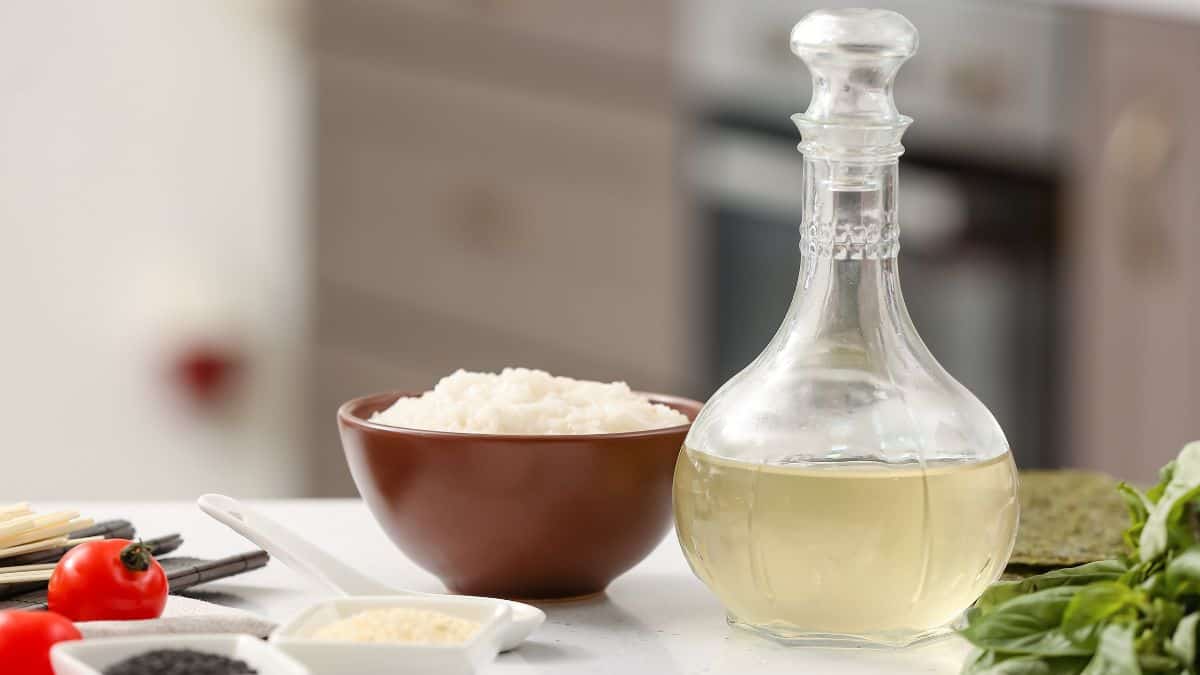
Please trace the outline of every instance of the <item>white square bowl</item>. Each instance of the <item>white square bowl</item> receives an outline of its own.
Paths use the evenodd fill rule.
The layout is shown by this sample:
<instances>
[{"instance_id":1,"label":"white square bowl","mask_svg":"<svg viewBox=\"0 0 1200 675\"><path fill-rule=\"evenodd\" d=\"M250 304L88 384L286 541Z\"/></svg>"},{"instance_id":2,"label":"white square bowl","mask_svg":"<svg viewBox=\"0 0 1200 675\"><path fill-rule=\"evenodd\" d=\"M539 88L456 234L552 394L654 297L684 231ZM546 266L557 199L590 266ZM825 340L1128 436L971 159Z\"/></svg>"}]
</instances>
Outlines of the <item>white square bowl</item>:
<instances>
[{"instance_id":1,"label":"white square bowl","mask_svg":"<svg viewBox=\"0 0 1200 675\"><path fill-rule=\"evenodd\" d=\"M270 638L271 643L308 667L314 675L397 675L411 673L434 675L468 675L484 667L495 658L500 649L501 635L512 621L510 605L506 601L445 595L441 596L374 596L339 598L322 602L308 608L276 630ZM364 611L391 608L410 608L436 611L480 623L480 628L471 639L460 645L426 645L395 643L359 643L311 639L311 635L321 627Z\"/></svg>"},{"instance_id":2,"label":"white square bowl","mask_svg":"<svg viewBox=\"0 0 1200 675\"><path fill-rule=\"evenodd\" d=\"M56 675L102 675L104 670L127 658L150 651L166 649L186 649L219 655L244 661L261 675L310 675L310 671L295 660L263 641L252 636L228 634L198 635L171 635L87 639L60 643L51 649L51 662Z\"/></svg>"}]
</instances>

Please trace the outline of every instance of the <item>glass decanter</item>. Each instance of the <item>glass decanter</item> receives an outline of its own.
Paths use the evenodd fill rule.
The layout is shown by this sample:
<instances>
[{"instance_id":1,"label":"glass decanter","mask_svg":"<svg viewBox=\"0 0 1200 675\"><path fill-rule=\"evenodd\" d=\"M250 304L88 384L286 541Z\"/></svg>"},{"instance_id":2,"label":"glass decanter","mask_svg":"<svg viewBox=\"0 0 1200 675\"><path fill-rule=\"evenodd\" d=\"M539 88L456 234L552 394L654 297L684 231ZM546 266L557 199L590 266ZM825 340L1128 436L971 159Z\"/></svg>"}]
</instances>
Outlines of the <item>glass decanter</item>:
<instances>
[{"instance_id":1,"label":"glass decanter","mask_svg":"<svg viewBox=\"0 0 1200 675\"><path fill-rule=\"evenodd\" d=\"M677 464L673 491L677 533L692 570L724 602L730 622L787 642L843 642L905 645L945 632L1002 572L1013 547L1017 523L1016 472L1004 434L986 407L939 365L916 332L902 298L898 275L897 171L901 136L912 120L897 111L891 94L894 75L917 48L917 31L903 16L887 10L819 10L804 17L791 32L791 49L811 70L814 92L807 112L792 117L801 132L804 169L801 265L795 296L780 328L763 352L712 397L691 428Z\"/></svg>"}]
</instances>

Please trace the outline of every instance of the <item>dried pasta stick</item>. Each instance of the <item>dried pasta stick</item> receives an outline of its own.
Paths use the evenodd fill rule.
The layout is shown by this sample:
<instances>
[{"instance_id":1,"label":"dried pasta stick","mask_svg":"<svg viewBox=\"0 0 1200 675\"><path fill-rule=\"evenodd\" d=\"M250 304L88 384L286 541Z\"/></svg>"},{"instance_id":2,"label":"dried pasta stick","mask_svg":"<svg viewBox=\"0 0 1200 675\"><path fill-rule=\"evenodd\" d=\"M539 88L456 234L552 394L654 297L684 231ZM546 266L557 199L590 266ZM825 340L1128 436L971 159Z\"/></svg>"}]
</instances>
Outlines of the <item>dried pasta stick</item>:
<instances>
[{"instance_id":1,"label":"dried pasta stick","mask_svg":"<svg viewBox=\"0 0 1200 675\"><path fill-rule=\"evenodd\" d=\"M69 539L65 536L44 540L7 548L0 550L0 559L18 555L63 547L72 547L86 542L103 540L104 536L99 536L84 537Z\"/></svg>"},{"instance_id":2,"label":"dried pasta stick","mask_svg":"<svg viewBox=\"0 0 1200 675\"><path fill-rule=\"evenodd\" d=\"M48 581L53 574L53 570L43 570L41 571L35 571L11 573L0 573L0 585L6 584Z\"/></svg>"},{"instance_id":3,"label":"dried pasta stick","mask_svg":"<svg viewBox=\"0 0 1200 675\"><path fill-rule=\"evenodd\" d=\"M36 514L31 514L24 515L10 519L0 524L0 542L8 538L33 529L36 527Z\"/></svg>"},{"instance_id":4,"label":"dried pasta stick","mask_svg":"<svg viewBox=\"0 0 1200 675\"><path fill-rule=\"evenodd\" d=\"M90 527L95 523L92 518L76 518L67 522L60 522L20 533L8 538L0 539L0 546L11 547L39 541L45 539L54 538L67 535L76 531Z\"/></svg>"},{"instance_id":5,"label":"dried pasta stick","mask_svg":"<svg viewBox=\"0 0 1200 675\"><path fill-rule=\"evenodd\" d=\"M1 523L33 513L27 502L0 507L0 523Z\"/></svg>"},{"instance_id":6,"label":"dried pasta stick","mask_svg":"<svg viewBox=\"0 0 1200 675\"><path fill-rule=\"evenodd\" d=\"M0 549L0 559L22 554L67 546L69 541L67 537L63 536L55 538Z\"/></svg>"},{"instance_id":7,"label":"dried pasta stick","mask_svg":"<svg viewBox=\"0 0 1200 675\"><path fill-rule=\"evenodd\" d=\"M4 546L8 539L18 536L23 537L32 530L39 530L44 527L61 524L80 517L78 510L59 510L57 512L40 515L34 514L24 515L19 518L5 522L0 527L0 546Z\"/></svg>"},{"instance_id":8,"label":"dried pasta stick","mask_svg":"<svg viewBox=\"0 0 1200 675\"><path fill-rule=\"evenodd\" d=\"M11 566L0 566L0 574L4 574L20 572L27 572L47 570L53 570L57 565L57 563L48 563L44 564L19 565Z\"/></svg>"}]
</instances>

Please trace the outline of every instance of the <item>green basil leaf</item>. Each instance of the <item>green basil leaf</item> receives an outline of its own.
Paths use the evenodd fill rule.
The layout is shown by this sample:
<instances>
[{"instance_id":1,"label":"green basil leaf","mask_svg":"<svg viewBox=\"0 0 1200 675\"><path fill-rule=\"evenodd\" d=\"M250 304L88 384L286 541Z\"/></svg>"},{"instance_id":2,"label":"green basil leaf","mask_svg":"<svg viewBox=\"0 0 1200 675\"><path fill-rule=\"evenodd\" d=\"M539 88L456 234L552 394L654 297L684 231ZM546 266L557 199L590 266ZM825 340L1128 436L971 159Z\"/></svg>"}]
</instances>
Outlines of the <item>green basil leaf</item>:
<instances>
[{"instance_id":1,"label":"green basil leaf","mask_svg":"<svg viewBox=\"0 0 1200 675\"><path fill-rule=\"evenodd\" d=\"M1200 546L1192 546L1176 556L1167 563L1165 570L1166 588L1172 596L1200 593Z\"/></svg>"},{"instance_id":2,"label":"green basil leaf","mask_svg":"<svg viewBox=\"0 0 1200 675\"><path fill-rule=\"evenodd\" d=\"M1150 511L1154 508L1154 503L1150 501L1148 497L1136 488L1122 481L1116 488L1124 499L1130 520L1130 525L1123 534L1124 541L1131 554L1136 554L1138 549L1138 541Z\"/></svg>"},{"instance_id":3,"label":"green basil leaf","mask_svg":"<svg viewBox=\"0 0 1200 675\"><path fill-rule=\"evenodd\" d=\"M1114 581L1120 579L1129 569L1122 561L1109 560L1084 564L1075 567L1059 569L1017 581L1001 582L992 585L980 598L976 604L980 614L986 614L999 605L1015 597L1050 588L1066 586L1082 586L1098 581Z\"/></svg>"},{"instance_id":4,"label":"green basil leaf","mask_svg":"<svg viewBox=\"0 0 1200 675\"><path fill-rule=\"evenodd\" d=\"M1159 482L1150 488L1146 493L1147 499L1156 505L1161 498L1167 486L1172 479L1176 468L1176 460L1171 460L1159 470Z\"/></svg>"},{"instance_id":5,"label":"green basil leaf","mask_svg":"<svg viewBox=\"0 0 1200 675\"><path fill-rule=\"evenodd\" d=\"M1159 588L1159 584L1166 583L1160 573L1165 566L1165 562L1161 559L1140 562L1133 566L1120 580L1128 586L1133 587L1140 587L1148 591Z\"/></svg>"},{"instance_id":6,"label":"green basil leaf","mask_svg":"<svg viewBox=\"0 0 1200 675\"><path fill-rule=\"evenodd\" d=\"M1165 575L1158 572L1153 572L1139 583L1135 585L1147 594L1155 595L1162 594L1165 582ZM1136 576L1126 581L1136 581Z\"/></svg>"},{"instance_id":7,"label":"green basil leaf","mask_svg":"<svg viewBox=\"0 0 1200 675\"><path fill-rule=\"evenodd\" d=\"M1081 588L1070 601L1064 613L1061 627L1066 634L1071 635L1101 623L1123 610L1136 607L1139 599L1139 593L1118 581L1101 581Z\"/></svg>"},{"instance_id":8,"label":"green basil leaf","mask_svg":"<svg viewBox=\"0 0 1200 675\"><path fill-rule=\"evenodd\" d=\"M1200 621L1200 613L1194 612L1180 620L1170 641L1165 645L1167 652L1175 656L1188 666L1190 671L1194 671L1197 655L1197 626Z\"/></svg>"},{"instance_id":9,"label":"green basil leaf","mask_svg":"<svg viewBox=\"0 0 1200 675\"><path fill-rule=\"evenodd\" d=\"M1066 607L1082 587L1062 586L1043 590L1013 598L994 608L986 614L977 615L960 633L977 647L1006 654L1024 654L1046 656L1077 656L1090 654L1089 650L1073 643L1059 629Z\"/></svg>"},{"instance_id":10,"label":"green basil leaf","mask_svg":"<svg viewBox=\"0 0 1200 675\"><path fill-rule=\"evenodd\" d=\"M1160 654L1144 654L1139 652L1138 657L1138 663L1144 673L1161 673L1165 675L1178 675L1183 672L1195 672L1191 669L1182 667L1180 661L1173 657Z\"/></svg>"},{"instance_id":11,"label":"green basil leaf","mask_svg":"<svg viewBox=\"0 0 1200 675\"><path fill-rule=\"evenodd\" d=\"M1120 482L1117 486L1118 493L1124 498L1130 518L1131 524L1137 524L1144 523L1155 504L1143 493L1139 489L1124 482Z\"/></svg>"},{"instance_id":12,"label":"green basil leaf","mask_svg":"<svg viewBox=\"0 0 1200 675\"><path fill-rule=\"evenodd\" d=\"M965 660L963 669L959 675L972 675L978 673L985 672L985 669L992 666L996 663L998 658L995 652L974 647Z\"/></svg>"},{"instance_id":13,"label":"green basil leaf","mask_svg":"<svg viewBox=\"0 0 1200 675\"><path fill-rule=\"evenodd\" d=\"M1174 552L1184 550L1200 543L1200 493L1195 493L1196 496L1190 498L1183 503L1181 513L1178 518L1171 521L1168 527L1168 549Z\"/></svg>"},{"instance_id":14,"label":"green basil leaf","mask_svg":"<svg viewBox=\"0 0 1200 675\"><path fill-rule=\"evenodd\" d=\"M973 657L969 657L961 675L1079 675L1088 662L1087 657L1049 657L1027 656L1004 656L989 652L976 652Z\"/></svg>"},{"instance_id":15,"label":"green basil leaf","mask_svg":"<svg viewBox=\"0 0 1200 675\"><path fill-rule=\"evenodd\" d=\"M1200 441L1187 444L1173 463L1173 468L1169 471L1164 466L1164 477L1169 476L1154 507L1150 512L1139 538L1139 555L1142 560L1151 560L1165 553L1168 547L1170 528L1177 523L1183 512L1183 506L1200 492Z\"/></svg>"},{"instance_id":16,"label":"green basil leaf","mask_svg":"<svg viewBox=\"0 0 1200 675\"><path fill-rule=\"evenodd\" d=\"M1096 652L1081 675L1142 675L1137 653L1134 647L1134 627L1125 625L1109 625L1102 630Z\"/></svg>"},{"instance_id":17,"label":"green basil leaf","mask_svg":"<svg viewBox=\"0 0 1200 675\"><path fill-rule=\"evenodd\" d=\"M1138 623L1135 632L1134 648L1141 668L1145 673L1158 673L1178 675L1184 670L1179 659L1168 653L1167 646L1182 614L1182 607L1170 602L1169 605L1152 607L1149 612L1153 622L1149 625L1144 622ZM1155 599L1156 606L1161 604L1161 599Z\"/></svg>"},{"instance_id":18,"label":"green basil leaf","mask_svg":"<svg viewBox=\"0 0 1200 675\"><path fill-rule=\"evenodd\" d=\"M1175 631L1178 624L1185 614L1185 609L1183 605L1157 596L1151 601L1147 614L1150 624L1147 631L1152 639L1160 644L1169 640ZM1139 643L1139 653L1146 653L1146 652Z\"/></svg>"}]
</instances>

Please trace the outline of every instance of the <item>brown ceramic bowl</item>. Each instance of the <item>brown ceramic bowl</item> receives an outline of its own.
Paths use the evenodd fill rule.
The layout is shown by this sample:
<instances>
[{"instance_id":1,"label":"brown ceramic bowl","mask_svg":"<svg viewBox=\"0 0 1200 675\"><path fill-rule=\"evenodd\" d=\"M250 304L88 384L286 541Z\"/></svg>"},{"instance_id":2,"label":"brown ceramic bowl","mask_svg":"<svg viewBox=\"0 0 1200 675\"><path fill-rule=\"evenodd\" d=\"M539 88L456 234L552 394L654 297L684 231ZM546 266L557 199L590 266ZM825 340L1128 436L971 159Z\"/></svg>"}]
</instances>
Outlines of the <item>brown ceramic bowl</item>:
<instances>
[{"instance_id":1,"label":"brown ceramic bowl","mask_svg":"<svg viewBox=\"0 0 1200 675\"><path fill-rule=\"evenodd\" d=\"M599 593L615 578L642 560L660 541L671 525L671 488L675 461L690 425L637 432L588 435L498 435L423 431L371 423L368 419L407 393L394 392L353 399L339 408L338 419L344 449L354 480L371 511L396 546L420 566L438 576L451 591L465 594L528 599L564 598ZM670 406L694 419L702 404L689 399L649 394L652 401Z\"/></svg>"}]
</instances>

